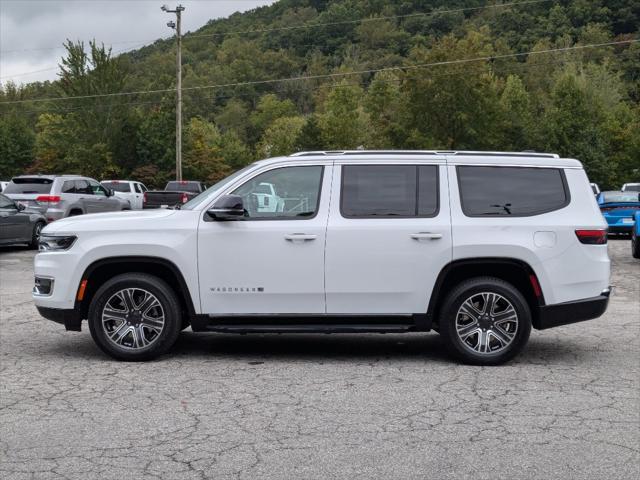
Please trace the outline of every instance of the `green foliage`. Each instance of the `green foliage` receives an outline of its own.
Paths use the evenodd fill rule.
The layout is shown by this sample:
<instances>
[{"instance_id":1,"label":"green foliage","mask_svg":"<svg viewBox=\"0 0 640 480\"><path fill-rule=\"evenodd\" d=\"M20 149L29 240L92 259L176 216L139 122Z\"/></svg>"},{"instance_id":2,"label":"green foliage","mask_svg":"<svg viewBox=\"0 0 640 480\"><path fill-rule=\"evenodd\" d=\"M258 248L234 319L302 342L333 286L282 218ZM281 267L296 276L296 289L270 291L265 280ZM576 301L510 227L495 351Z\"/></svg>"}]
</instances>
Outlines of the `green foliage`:
<instances>
[{"instance_id":1,"label":"green foliage","mask_svg":"<svg viewBox=\"0 0 640 480\"><path fill-rule=\"evenodd\" d=\"M491 59L495 56L639 38L640 11L633 0L573 0L497 8L481 8L501 2L426 0L282 0L266 7L210 22L193 35L187 34L183 43L184 108L183 157L185 179L212 181L261 157L305 150L356 148L435 148L442 149L549 150L582 160L592 181L613 189L625 181L640 181L640 43ZM3 103L17 100L87 96L147 90L165 90L175 87L175 45L173 40L160 40L139 50L116 57L94 41L87 46L67 41L58 81L20 85L9 83L0 86L0 178L23 172L79 172L99 177L129 176L159 187L175 176L175 98L173 93L108 96L17 104ZM260 81L300 76L300 81ZM400 69L340 76L390 67ZM317 26L310 28L289 28L305 24Z\"/></svg>"}]
</instances>

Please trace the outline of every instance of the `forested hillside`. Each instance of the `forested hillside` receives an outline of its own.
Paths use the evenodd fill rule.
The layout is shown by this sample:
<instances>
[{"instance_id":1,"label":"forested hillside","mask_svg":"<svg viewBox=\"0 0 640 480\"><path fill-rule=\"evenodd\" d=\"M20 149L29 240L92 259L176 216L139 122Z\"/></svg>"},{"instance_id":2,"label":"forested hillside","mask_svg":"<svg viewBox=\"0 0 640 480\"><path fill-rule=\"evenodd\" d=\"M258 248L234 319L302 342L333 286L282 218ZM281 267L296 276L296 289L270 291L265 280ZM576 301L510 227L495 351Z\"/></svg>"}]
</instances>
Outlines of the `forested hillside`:
<instances>
[{"instance_id":1,"label":"forested hillside","mask_svg":"<svg viewBox=\"0 0 640 480\"><path fill-rule=\"evenodd\" d=\"M370 148L512 150L552 151L584 161L592 180L611 188L625 181L640 181L640 45L639 41L640 5L636 0L575 0L523 1L518 4L478 0L281 0L273 5L212 22L185 37L183 44L184 129L184 178L213 181L258 158L308 149ZM99 178L132 177L157 186L175 174L175 43L168 39L116 57L97 41L87 56L82 45L70 42L56 82L1 86L0 97L0 179L24 172L84 173Z\"/></svg>"}]
</instances>

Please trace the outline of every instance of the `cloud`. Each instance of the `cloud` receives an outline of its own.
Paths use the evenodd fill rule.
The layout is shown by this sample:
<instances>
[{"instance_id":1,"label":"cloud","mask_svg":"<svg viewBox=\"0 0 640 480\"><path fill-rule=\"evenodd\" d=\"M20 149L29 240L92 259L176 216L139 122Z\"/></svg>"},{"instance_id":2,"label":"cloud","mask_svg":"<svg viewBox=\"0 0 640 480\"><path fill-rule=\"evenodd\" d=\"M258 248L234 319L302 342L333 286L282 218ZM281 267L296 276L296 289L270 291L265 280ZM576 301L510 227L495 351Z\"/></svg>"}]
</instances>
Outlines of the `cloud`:
<instances>
[{"instance_id":1,"label":"cloud","mask_svg":"<svg viewBox=\"0 0 640 480\"><path fill-rule=\"evenodd\" d=\"M57 79L58 66L64 51L61 47L65 39L88 41L94 38L108 46L112 46L114 52L123 51L151 43L157 39L171 37L171 31L165 24L175 16L161 11L160 6L166 2L171 8L180 2L186 9L183 15L183 31L193 31L206 24L209 20L228 16L237 11L244 11L273 3L274 0L108 0L0 0L0 83L12 80L19 83Z\"/></svg>"}]
</instances>

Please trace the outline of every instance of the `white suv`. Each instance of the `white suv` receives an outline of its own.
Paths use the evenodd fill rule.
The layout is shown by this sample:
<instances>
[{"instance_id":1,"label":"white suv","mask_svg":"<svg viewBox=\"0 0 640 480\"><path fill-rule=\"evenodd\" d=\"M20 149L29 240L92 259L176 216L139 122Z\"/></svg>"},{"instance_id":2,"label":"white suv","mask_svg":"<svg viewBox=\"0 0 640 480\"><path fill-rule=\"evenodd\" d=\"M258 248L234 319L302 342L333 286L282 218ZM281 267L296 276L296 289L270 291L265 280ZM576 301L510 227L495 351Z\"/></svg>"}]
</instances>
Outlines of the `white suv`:
<instances>
[{"instance_id":1,"label":"white suv","mask_svg":"<svg viewBox=\"0 0 640 480\"><path fill-rule=\"evenodd\" d=\"M78 331L84 318L95 341L103 351L121 360L149 360L171 349L181 329L190 325L194 332L403 332L438 331L452 353L470 364L498 364L511 358L524 348L532 327L542 329L599 317L607 309L610 267L605 225L580 162L550 154L414 151L345 151L341 152L308 152L256 162L211 187L179 209L92 215L58 221L42 230L40 252L35 259L34 302L43 316ZM287 200L279 211L262 209L256 195L268 183Z\"/></svg>"}]
</instances>

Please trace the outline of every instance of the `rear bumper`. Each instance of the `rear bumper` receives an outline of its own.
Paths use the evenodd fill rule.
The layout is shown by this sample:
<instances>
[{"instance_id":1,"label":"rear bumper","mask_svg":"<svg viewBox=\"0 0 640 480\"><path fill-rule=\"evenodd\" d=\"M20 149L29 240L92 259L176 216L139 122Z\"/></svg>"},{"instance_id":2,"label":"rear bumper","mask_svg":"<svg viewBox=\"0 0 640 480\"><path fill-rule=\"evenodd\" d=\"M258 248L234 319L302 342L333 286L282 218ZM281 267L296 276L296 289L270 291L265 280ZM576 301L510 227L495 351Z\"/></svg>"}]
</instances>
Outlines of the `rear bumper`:
<instances>
[{"instance_id":1,"label":"rear bumper","mask_svg":"<svg viewBox=\"0 0 640 480\"><path fill-rule=\"evenodd\" d=\"M60 309L37 306L36 307L41 316L47 319L63 325L67 331L81 331L81 323L82 319L79 311L72 309Z\"/></svg>"},{"instance_id":2,"label":"rear bumper","mask_svg":"<svg viewBox=\"0 0 640 480\"><path fill-rule=\"evenodd\" d=\"M624 225L618 224L616 225L609 225L608 230L609 233L631 233L633 229L634 225L632 224Z\"/></svg>"},{"instance_id":3,"label":"rear bumper","mask_svg":"<svg viewBox=\"0 0 640 480\"><path fill-rule=\"evenodd\" d=\"M538 318L534 319L533 324L534 328L541 330L597 318L604 314L608 306L611 289L610 288L602 292L599 296L580 300L550 305L540 307Z\"/></svg>"}]
</instances>

